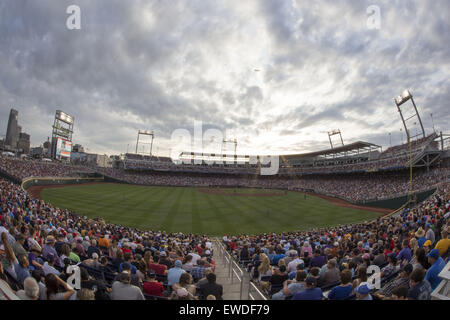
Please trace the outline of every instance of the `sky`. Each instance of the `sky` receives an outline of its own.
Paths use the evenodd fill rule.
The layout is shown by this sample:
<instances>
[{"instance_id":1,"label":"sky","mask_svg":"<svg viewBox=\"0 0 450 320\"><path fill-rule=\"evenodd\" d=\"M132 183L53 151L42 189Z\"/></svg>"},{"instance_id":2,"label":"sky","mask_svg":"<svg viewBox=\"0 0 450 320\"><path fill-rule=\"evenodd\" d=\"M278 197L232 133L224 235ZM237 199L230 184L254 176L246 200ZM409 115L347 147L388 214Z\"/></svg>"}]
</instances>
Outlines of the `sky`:
<instances>
[{"instance_id":1,"label":"sky","mask_svg":"<svg viewBox=\"0 0 450 320\"><path fill-rule=\"evenodd\" d=\"M88 153L117 154L135 151L138 130L154 130L153 153L167 157L178 142L177 129L187 129L195 138L194 127L200 123L203 134L209 129L217 130L205 140L202 149L187 142L180 147L186 150L213 152L222 151L221 134L227 139L237 139L237 154L289 154L321 150L329 147L328 130L341 129L344 144L362 140L386 147L405 142L403 126L393 98L408 88L413 95L427 134L433 131L432 114L435 129L449 133L450 69L450 1L390 0L323 0L319 1L283 0L183 0L115 0L51 1L1 0L0 5L0 137L5 135L10 108L19 110L19 124L31 137L31 146L40 146L49 136L57 108L75 116L73 142L83 145ZM80 7L80 29L68 29L67 20L74 21L67 9L71 4ZM234 144L226 143L226 152L233 152ZM138 152L149 152L149 145L144 145ZM373 11L371 5L379 9L379 15Z\"/></svg>"}]
</instances>

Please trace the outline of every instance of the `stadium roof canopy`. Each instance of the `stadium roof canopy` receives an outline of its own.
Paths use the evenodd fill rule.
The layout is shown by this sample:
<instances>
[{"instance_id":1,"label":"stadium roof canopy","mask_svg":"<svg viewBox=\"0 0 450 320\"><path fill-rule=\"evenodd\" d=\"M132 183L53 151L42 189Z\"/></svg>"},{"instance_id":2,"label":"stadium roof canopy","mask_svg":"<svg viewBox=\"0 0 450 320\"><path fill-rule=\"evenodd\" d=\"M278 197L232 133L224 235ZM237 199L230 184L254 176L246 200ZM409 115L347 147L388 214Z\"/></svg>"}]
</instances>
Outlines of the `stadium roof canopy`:
<instances>
[{"instance_id":1,"label":"stadium roof canopy","mask_svg":"<svg viewBox=\"0 0 450 320\"><path fill-rule=\"evenodd\" d=\"M358 141L353 143L341 146L320 151L313 152L300 154L295 154L281 155L279 156L286 160L291 159L308 158L323 157L327 158L329 157L344 156L351 156L375 151L379 149L381 150L381 146L374 144L362 141ZM182 152L179 157L195 158L210 157L214 158L215 157L220 158L225 156L238 158L243 159L247 159L251 156L247 155L227 155L218 153L214 154L203 153L197 152Z\"/></svg>"},{"instance_id":2,"label":"stadium roof canopy","mask_svg":"<svg viewBox=\"0 0 450 320\"><path fill-rule=\"evenodd\" d=\"M337 147L319 151L307 153L300 154L296 154L282 155L284 159L312 158L317 157L325 157L325 158L329 157L344 156L342 155L350 156L368 152L372 152L380 149L381 151L381 146L374 144L362 141L358 141L353 143Z\"/></svg>"}]
</instances>

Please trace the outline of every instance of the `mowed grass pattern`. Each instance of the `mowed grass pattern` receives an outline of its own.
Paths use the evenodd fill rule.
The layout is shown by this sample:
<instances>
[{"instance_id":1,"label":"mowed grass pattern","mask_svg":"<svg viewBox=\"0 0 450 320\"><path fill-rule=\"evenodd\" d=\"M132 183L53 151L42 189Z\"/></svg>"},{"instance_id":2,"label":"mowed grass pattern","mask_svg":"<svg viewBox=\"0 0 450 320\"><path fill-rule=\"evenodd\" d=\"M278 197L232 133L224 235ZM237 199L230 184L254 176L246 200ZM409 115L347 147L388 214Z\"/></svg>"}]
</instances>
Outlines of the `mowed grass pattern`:
<instances>
[{"instance_id":1,"label":"mowed grass pattern","mask_svg":"<svg viewBox=\"0 0 450 320\"><path fill-rule=\"evenodd\" d=\"M104 183L78 186L69 186L58 188L49 188L42 190L41 197L55 206L72 210L78 214L93 218L102 217L108 222L138 228L144 230L158 230L170 232L196 233L216 236L225 235L275 233L362 222L374 219L382 214L335 206L326 200L308 195L305 201L303 193L289 192L285 195L267 196L235 196L231 194L212 194L198 191L196 187L166 187L127 185ZM239 189L237 193L251 193L256 191L249 189Z\"/></svg>"}]
</instances>

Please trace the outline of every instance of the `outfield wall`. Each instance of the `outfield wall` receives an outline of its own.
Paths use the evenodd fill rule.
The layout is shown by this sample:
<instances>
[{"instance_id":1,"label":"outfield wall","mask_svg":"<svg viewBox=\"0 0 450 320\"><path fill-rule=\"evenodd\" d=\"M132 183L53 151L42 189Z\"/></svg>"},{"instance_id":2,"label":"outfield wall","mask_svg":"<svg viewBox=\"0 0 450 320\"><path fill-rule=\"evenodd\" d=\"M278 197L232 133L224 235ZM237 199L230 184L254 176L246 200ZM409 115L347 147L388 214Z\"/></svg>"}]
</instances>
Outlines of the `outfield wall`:
<instances>
[{"instance_id":1,"label":"outfield wall","mask_svg":"<svg viewBox=\"0 0 450 320\"><path fill-rule=\"evenodd\" d=\"M373 200L356 202L348 199L342 198L332 194L323 193L317 192L313 189L297 188L293 189L289 189L269 188L269 189L286 191L284 190L293 191L297 191L311 193L319 195L323 195L334 198L343 200L350 203L355 205L387 209L397 210L407 204L409 199L409 195L403 195L388 199ZM420 192L414 193L414 196L417 196L417 202L419 203L425 200L429 197L436 192L436 188L432 188L432 189ZM244 186L236 185L237 186L230 185L226 186L208 185L190 185L192 187L219 188L237 188L249 188ZM106 182L118 183L127 184L132 184L132 183L106 176L104 177ZM157 185L155 186L180 187L185 187L189 185ZM252 186L251 188L258 189L266 189L256 186ZM154 186L152 185L148 184L148 186ZM146 183L141 185L147 185Z\"/></svg>"},{"instance_id":2,"label":"outfield wall","mask_svg":"<svg viewBox=\"0 0 450 320\"><path fill-rule=\"evenodd\" d=\"M30 178L26 178L22 181L21 185L22 189L26 190L30 187L35 186L62 185L71 184L80 184L98 182L104 182L103 177L82 178L74 177L67 177L69 178L61 177L32 177Z\"/></svg>"},{"instance_id":3,"label":"outfield wall","mask_svg":"<svg viewBox=\"0 0 450 320\"><path fill-rule=\"evenodd\" d=\"M125 184L131 184L125 181L110 177L105 175L104 178L104 182L116 183Z\"/></svg>"},{"instance_id":4,"label":"outfield wall","mask_svg":"<svg viewBox=\"0 0 450 320\"><path fill-rule=\"evenodd\" d=\"M403 196L390 199L386 199L373 201L363 202L357 203L358 205L362 205L366 206L383 208L396 209L402 206L407 203L409 199L409 195L405 195ZM421 192L415 193L413 197L417 197L417 202L419 203L425 200L435 193L436 192L436 188L434 188L429 190Z\"/></svg>"}]
</instances>

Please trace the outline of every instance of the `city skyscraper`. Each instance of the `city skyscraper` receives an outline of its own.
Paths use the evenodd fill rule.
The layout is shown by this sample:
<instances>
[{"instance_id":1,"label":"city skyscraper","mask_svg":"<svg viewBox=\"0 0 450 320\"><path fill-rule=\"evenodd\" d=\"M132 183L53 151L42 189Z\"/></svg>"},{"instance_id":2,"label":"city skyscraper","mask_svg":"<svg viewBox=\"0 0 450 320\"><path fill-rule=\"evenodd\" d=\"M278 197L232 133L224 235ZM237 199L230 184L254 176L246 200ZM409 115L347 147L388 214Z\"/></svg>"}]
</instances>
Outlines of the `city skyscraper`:
<instances>
[{"instance_id":1,"label":"city skyscraper","mask_svg":"<svg viewBox=\"0 0 450 320\"><path fill-rule=\"evenodd\" d=\"M6 136L5 143L6 146L10 146L11 148L15 149L19 140L19 136L18 115L18 111L14 109L11 109L8 123Z\"/></svg>"}]
</instances>

